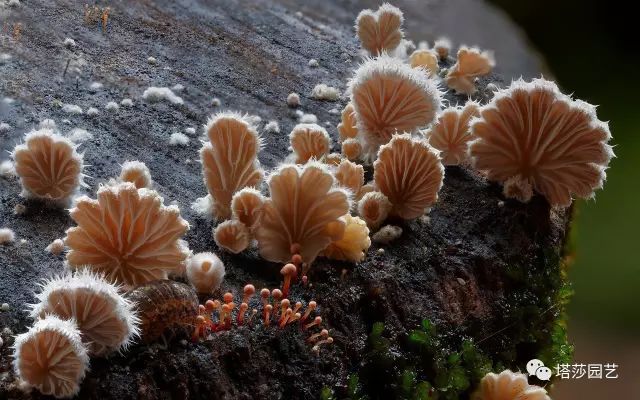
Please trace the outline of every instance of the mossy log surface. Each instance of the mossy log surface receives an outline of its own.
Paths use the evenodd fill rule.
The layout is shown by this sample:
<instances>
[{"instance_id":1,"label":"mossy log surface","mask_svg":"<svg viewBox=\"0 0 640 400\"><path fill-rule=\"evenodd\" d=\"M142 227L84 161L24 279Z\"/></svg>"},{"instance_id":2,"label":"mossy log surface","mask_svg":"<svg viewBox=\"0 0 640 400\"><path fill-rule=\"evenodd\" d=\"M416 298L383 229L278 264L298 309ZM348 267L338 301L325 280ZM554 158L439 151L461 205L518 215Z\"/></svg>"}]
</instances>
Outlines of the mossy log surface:
<instances>
[{"instance_id":1,"label":"mossy log surface","mask_svg":"<svg viewBox=\"0 0 640 400\"><path fill-rule=\"evenodd\" d=\"M538 196L526 205L502 199L501 188L467 168L447 167L444 186L429 219L400 224L404 235L382 249L373 244L364 262L354 265L318 259L310 274L310 287L293 286L291 299L317 300L323 318L335 341L314 355L297 328L240 328L217 334L214 340L198 344L173 341L167 345L136 345L127 352L104 359L93 359L79 398L114 399L292 399L337 398L367 398L419 397L414 385L424 380L442 389L451 383L465 399L473 387L447 380L433 361L458 352L468 342L495 368L523 369L527 360L537 355L549 363L563 356L561 318L564 292L562 252L569 222L569 212L553 210ZM112 1L106 32L99 21L86 21L81 3L70 1L23 0L18 8L0 8L2 23L0 50L13 57L0 66L0 95L14 99L14 103L0 102L0 120L11 125L10 132L0 132L0 151L11 150L24 134L46 118L54 118L63 134L75 127L86 129L94 136L82 144L89 177L86 193L93 197L99 184L118 174L121 162L137 159L146 163L165 202L178 204L192 227L185 238L194 252L213 251L220 253L228 271L222 289L238 293L245 283L274 288L280 284L279 266L259 259L255 250L234 257L219 251L212 239L213 221L196 216L188 206L206 193L198 161L199 137L207 117L222 108L243 111L280 124L281 133L262 132L266 144L259 161L269 170L287 156L288 134L296 122L295 112L284 103L289 92L301 93L303 112L315 114L323 125L327 121L334 140L339 116L329 110L341 110L347 101L329 102L313 100L309 94L316 84L325 83L342 89L360 60L351 25L359 9L374 2L325 2L316 8L313 1L303 2L303 14L296 14L295 1L215 2L186 1ZM24 311L41 279L64 271L64 255L53 256L43 249L73 224L66 211L19 198L19 181L0 178L0 226L14 229L18 241L0 247L0 303L9 303L10 311L0 313L0 326L21 334L31 323ZM485 103L491 95L485 85L540 73L535 56L528 52L514 29L484 3L460 0L455 2L435 1L431 8L419 4L404 7L411 39L432 41L440 32L472 45L476 36L489 49L493 38L502 74L481 79L476 99ZM40 398L36 391L28 395L18 390L11 367L11 338L3 333L4 345L0 350L0 398ZM184 85L182 106L146 103L140 96L147 87ZM416 348L411 334L426 320L436 327L439 336L424 349ZM191 126L198 129L185 147L168 146L169 135ZM64 114L60 103L99 108L99 116ZM135 106L112 112L105 110L106 102L132 98ZM13 215L15 204L26 204L26 214ZM76 47L69 49L62 45L66 36L75 39ZM94 92L88 89L91 81L103 82L104 87ZM471 376L481 367L462 363ZM317 69L306 65L311 57L320 61ZM453 19L454 12L476 8L477 14L465 12ZM451 105L465 99L446 94ZM212 97L218 97L223 105L211 107ZM458 362L448 356L445 369ZM157 65L148 64L149 55L157 58Z\"/></svg>"}]
</instances>

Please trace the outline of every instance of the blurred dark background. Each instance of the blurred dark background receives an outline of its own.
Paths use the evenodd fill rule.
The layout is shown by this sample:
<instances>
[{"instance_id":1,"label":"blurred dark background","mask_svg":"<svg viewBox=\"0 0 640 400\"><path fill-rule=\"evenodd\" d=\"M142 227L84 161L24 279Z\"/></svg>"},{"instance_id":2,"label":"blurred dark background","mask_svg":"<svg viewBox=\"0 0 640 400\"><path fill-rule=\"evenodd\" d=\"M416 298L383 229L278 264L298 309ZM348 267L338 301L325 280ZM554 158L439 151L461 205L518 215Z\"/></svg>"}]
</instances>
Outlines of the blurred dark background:
<instances>
[{"instance_id":1,"label":"blurred dark background","mask_svg":"<svg viewBox=\"0 0 640 400\"><path fill-rule=\"evenodd\" d=\"M611 163L604 189L598 192L595 200L578 202L572 236L572 246L576 260L571 267L570 276L575 292L569 311L569 333L575 344L575 361L582 363L599 363L614 362L619 365L619 381L572 380L560 382L553 399L640 398L639 368L640 350L640 310L638 306L640 289L640 259L637 252L640 245L640 118L638 97L640 62L637 29L635 14L617 2L578 0L529 0L525 1L489 0L504 11L525 33L534 48L538 50L546 62L548 70L566 92L573 92L576 97L597 105L599 119L610 122L617 158Z\"/></svg>"}]
</instances>

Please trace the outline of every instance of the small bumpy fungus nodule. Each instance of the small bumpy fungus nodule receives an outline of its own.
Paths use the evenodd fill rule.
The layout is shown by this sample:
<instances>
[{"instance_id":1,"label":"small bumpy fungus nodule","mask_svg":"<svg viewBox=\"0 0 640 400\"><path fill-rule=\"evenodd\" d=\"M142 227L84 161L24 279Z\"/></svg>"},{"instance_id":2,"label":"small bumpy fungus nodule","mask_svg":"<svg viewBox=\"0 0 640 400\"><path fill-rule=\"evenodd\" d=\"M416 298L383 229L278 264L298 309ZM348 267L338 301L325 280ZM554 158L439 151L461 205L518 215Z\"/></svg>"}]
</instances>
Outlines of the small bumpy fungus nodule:
<instances>
[{"instance_id":1,"label":"small bumpy fungus nodule","mask_svg":"<svg viewBox=\"0 0 640 400\"><path fill-rule=\"evenodd\" d=\"M15 165L15 170L20 179L23 190L21 194L25 197L30 197L54 201L65 205L69 203L73 195L83 183L83 156L77 153L75 144L68 139L55 133L48 128L27 133L24 143L16 146L12 153Z\"/></svg>"},{"instance_id":2,"label":"small bumpy fungus nodule","mask_svg":"<svg viewBox=\"0 0 640 400\"><path fill-rule=\"evenodd\" d=\"M356 138L358 133L356 120L355 116L355 112L352 104L348 103L343 110L341 114L341 121L337 127L340 140L343 144L345 140L352 139Z\"/></svg>"},{"instance_id":3,"label":"small bumpy fungus nodule","mask_svg":"<svg viewBox=\"0 0 640 400\"><path fill-rule=\"evenodd\" d=\"M44 319L40 320L27 332L17 336L14 345L14 366L16 373L23 381L36 388L43 394L53 396L57 398L71 398L79 392L81 382L84 378L89 364L89 358L86 349L81 340L81 334L74 322L60 319L54 316L48 316Z\"/></svg>"},{"instance_id":4,"label":"small bumpy fungus nodule","mask_svg":"<svg viewBox=\"0 0 640 400\"><path fill-rule=\"evenodd\" d=\"M350 190L354 197L358 197L361 189L364 184L364 170L363 166L347 160L342 160L335 170L334 175L338 184L341 186Z\"/></svg>"},{"instance_id":5,"label":"small bumpy fungus nodule","mask_svg":"<svg viewBox=\"0 0 640 400\"><path fill-rule=\"evenodd\" d=\"M205 184L214 202L213 206L215 216L220 219L226 219L231 217L231 201L234 193L245 187L258 187L263 178L263 172L257 159L257 155L261 147L261 140L254 126L244 117L236 113L225 112L217 114L210 119L205 127L209 141L204 144L200 151Z\"/></svg>"},{"instance_id":6,"label":"small bumpy fungus nodule","mask_svg":"<svg viewBox=\"0 0 640 400\"><path fill-rule=\"evenodd\" d=\"M186 268L186 275L188 280L198 293L209 294L213 292L219 288L224 278L225 272L225 268L223 263L215 254L208 252L194 254L188 261Z\"/></svg>"},{"instance_id":7,"label":"small bumpy fungus nodule","mask_svg":"<svg viewBox=\"0 0 640 400\"><path fill-rule=\"evenodd\" d=\"M138 189L145 188L151 188L152 184L151 174L148 167L143 162L137 161L127 161L122 164L121 171L119 179L123 182L130 182L134 184Z\"/></svg>"},{"instance_id":8,"label":"small bumpy fungus nodule","mask_svg":"<svg viewBox=\"0 0 640 400\"><path fill-rule=\"evenodd\" d=\"M425 211L437 201L439 191L443 183L444 173L444 168L436 151L423 140L412 139L409 134L397 135L387 144L382 147L374 164L374 178L376 186L388 199L392 205L391 214L407 220L413 219L424 215Z\"/></svg>"},{"instance_id":9,"label":"small bumpy fungus nodule","mask_svg":"<svg viewBox=\"0 0 640 400\"><path fill-rule=\"evenodd\" d=\"M505 195L527 201L531 195L531 187L546 198L552 206L569 206L573 195L583 198L593 198L595 190L601 188L606 177L605 171L613 154L612 148L608 143L611 137L607 123L598 120L594 106L561 93L555 83L542 79L535 79L530 82L520 80L513 82L509 88L499 91L488 105L482 108L480 118L472 122L471 131L476 138L470 145L470 154L475 168L486 173L490 180L504 183Z\"/></svg>"},{"instance_id":10,"label":"small bumpy fungus nodule","mask_svg":"<svg viewBox=\"0 0 640 400\"><path fill-rule=\"evenodd\" d=\"M529 385L526 374L516 373L506 369L499 374L489 373L483 377L476 392L471 396L472 400L551 400L544 388L533 385Z\"/></svg>"},{"instance_id":11,"label":"small bumpy fungus nodule","mask_svg":"<svg viewBox=\"0 0 640 400\"><path fill-rule=\"evenodd\" d=\"M389 53L396 49L401 43L403 36L401 28L404 20L402 11L388 3L384 3L377 11L366 9L361 11L357 17L355 24L356 32L362 47L373 56L378 56L385 52Z\"/></svg>"},{"instance_id":12,"label":"small bumpy fungus nodule","mask_svg":"<svg viewBox=\"0 0 640 400\"><path fill-rule=\"evenodd\" d=\"M290 144L295 156L295 162L298 164L303 164L312 159L318 160L329 154L330 146L331 145L330 138L326 130L322 127L316 124L297 124L290 133Z\"/></svg>"},{"instance_id":13,"label":"small bumpy fungus nodule","mask_svg":"<svg viewBox=\"0 0 640 400\"><path fill-rule=\"evenodd\" d=\"M449 70L445 81L448 87L454 90L458 93L470 95L474 94L477 90L474 81L476 77L483 76L489 74L495 65L493 55L487 51L482 51L476 48L461 47L458 51L457 56L457 62Z\"/></svg>"},{"instance_id":14,"label":"small bumpy fungus nodule","mask_svg":"<svg viewBox=\"0 0 640 400\"><path fill-rule=\"evenodd\" d=\"M479 106L476 102L468 101L464 107L452 107L445 110L440 114L436 122L425 132L425 136L428 140L430 145L439 151L444 165L458 165L466 163L468 159L468 143L474 138L470 133L470 122L473 117L479 116Z\"/></svg>"},{"instance_id":15,"label":"small bumpy fungus nodule","mask_svg":"<svg viewBox=\"0 0 640 400\"><path fill-rule=\"evenodd\" d=\"M323 252L324 256L330 259L350 261L355 263L363 260L371 243L369 236L369 230L365 221L357 217L353 217L347 214L345 218L346 225L343 237L337 241L331 242L327 248Z\"/></svg>"},{"instance_id":16,"label":"small bumpy fungus nodule","mask_svg":"<svg viewBox=\"0 0 640 400\"><path fill-rule=\"evenodd\" d=\"M303 166L283 165L274 172L268 180L270 198L265 201L261 222L255 231L261 256L270 261L288 263L294 254L300 254L302 261L309 264L333 241L340 239L344 233L345 223L343 216L349 212L350 204L348 193L334 185L335 179L325 166L316 162L310 162Z\"/></svg>"},{"instance_id":17,"label":"small bumpy fungus nodule","mask_svg":"<svg viewBox=\"0 0 640 400\"><path fill-rule=\"evenodd\" d=\"M374 231L378 229L381 224L386 220L392 207L392 205L388 199L383 193L376 191L372 191L363 195L363 196L358 203L358 213L366 223L370 230Z\"/></svg>"},{"instance_id":18,"label":"small bumpy fungus nodule","mask_svg":"<svg viewBox=\"0 0 640 400\"><path fill-rule=\"evenodd\" d=\"M70 211L70 216L79 226L67 229L65 241L70 250L67 254L67 263L73 269L86 267L104 274L107 280L131 286L157 279L166 279L170 273L178 272L183 269L184 263L190 252L185 243L180 239L189 228L188 222L181 218L179 208L175 206L164 206L162 197L155 191L147 189L137 189L132 183L127 182L101 187L98 191L96 200L83 196Z\"/></svg>"},{"instance_id":19,"label":"small bumpy fungus nodule","mask_svg":"<svg viewBox=\"0 0 640 400\"><path fill-rule=\"evenodd\" d=\"M32 306L31 317L35 319L41 319L49 315L54 315L62 319L70 319L74 320L82 333L82 339L87 347L89 355L96 356L103 356L121 349L126 349L139 334L138 324L139 322L132 303L119 294L118 287L106 281L98 275L88 270L82 270L46 281L42 286L42 291L36 296L39 303Z\"/></svg>"},{"instance_id":20,"label":"small bumpy fungus nodule","mask_svg":"<svg viewBox=\"0 0 640 400\"><path fill-rule=\"evenodd\" d=\"M351 161L357 160L361 157L362 153L362 144L356 139L350 138L344 140L341 145L341 151L343 156L347 159Z\"/></svg>"},{"instance_id":21,"label":"small bumpy fungus nodule","mask_svg":"<svg viewBox=\"0 0 640 400\"><path fill-rule=\"evenodd\" d=\"M442 37L437 39L434 43L434 48L433 48L436 53L441 60L446 60L449 55L452 45L451 41L447 38L446 37Z\"/></svg>"},{"instance_id":22,"label":"small bumpy fungus nodule","mask_svg":"<svg viewBox=\"0 0 640 400\"><path fill-rule=\"evenodd\" d=\"M251 230L254 228L260 219L265 198L259 191L253 188L245 188L235 193L232 199L232 212L233 218L238 220Z\"/></svg>"},{"instance_id":23,"label":"small bumpy fungus nodule","mask_svg":"<svg viewBox=\"0 0 640 400\"><path fill-rule=\"evenodd\" d=\"M214 230L214 239L217 245L223 249L235 254L237 254L243 251L249 246L251 239L251 233L245 224L238 220L228 220L219 224Z\"/></svg>"},{"instance_id":24,"label":"small bumpy fungus nodule","mask_svg":"<svg viewBox=\"0 0 640 400\"><path fill-rule=\"evenodd\" d=\"M431 123L441 108L441 94L435 81L429 78L422 71L412 68L400 60L383 55L377 58L366 61L356 72L349 84L349 90L357 121L357 128L361 137L365 154L370 158L374 158L379 146L389 142L392 136L397 133L412 132Z\"/></svg>"},{"instance_id":25,"label":"small bumpy fungus nodule","mask_svg":"<svg viewBox=\"0 0 640 400\"><path fill-rule=\"evenodd\" d=\"M438 61L438 56L433 52L429 50L421 49L415 51L410 55L409 60L411 67L416 68L422 67L426 70L429 76L433 76L437 74L439 70Z\"/></svg>"}]
</instances>

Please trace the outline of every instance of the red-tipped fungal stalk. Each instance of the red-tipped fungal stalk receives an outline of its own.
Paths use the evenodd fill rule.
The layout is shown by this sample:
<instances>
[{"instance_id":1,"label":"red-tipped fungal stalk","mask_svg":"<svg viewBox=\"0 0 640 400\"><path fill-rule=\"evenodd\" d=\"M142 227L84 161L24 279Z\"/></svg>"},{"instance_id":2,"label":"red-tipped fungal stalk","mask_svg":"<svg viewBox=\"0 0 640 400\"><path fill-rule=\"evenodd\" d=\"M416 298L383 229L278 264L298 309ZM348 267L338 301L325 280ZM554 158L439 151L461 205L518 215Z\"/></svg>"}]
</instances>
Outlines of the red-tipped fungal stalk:
<instances>
[{"instance_id":1,"label":"red-tipped fungal stalk","mask_svg":"<svg viewBox=\"0 0 640 400\"><path fill-rule=\"evenodd\" d=\"M280 309L281 309L280 313L275 315L277 317L278 315L283 316L288 308L290 307L290 301L286 298L282 300L280 304Z\"/></svg>"},{"instance_id":2,"label":"red-tipped fungal stalk","mask_svg":"<svg viewBox=\"0 0 640 400\"><path fill-rule=\"evenodd\" d=\"M307 320L311 313L312 312L316 309L317 305L317 304L314 300L310 301L308 305L303 316L302 315L301 323L303 323Z\"/></svg>"},{"instance_id":3,"label":"red-tipped fungal stalk","mask_svg":"<svg viewBox=\"0 0 640 400\"><path fill-rule=\"evenodd\" d=\"M233 294L229 292L228 292L223 295L223 299L225 303L231 303L233 300Z\"/></svg>"},{"instance_id":4,"label":"red-tipped fungal stalk","mask_svg":"<svg viewBox=\"0 0 640 400\"><path fill-rule=\"evenodd\" d=\"M287 308L280 318L279 323L279 327L282 328L287 324L287 322L291 317L293 313L292 309L291 308Z\"/></svg>"},{"instance_id":5,"label":"red-tipped fungal stalk","mask_svg":"<svg viewBox=\"0 0 640 400\"><path fill-rule=\"evenodd\" d=\"M320 325L322 322L322 318L319 316L317 316L313 321L305 325L304 326L304 330L306 330L316 325Z\"/></svg>"},{"instance_id":6,"label":"red-tipped fungal stalk","mask_svg":"<svg viewBox=\"0 0 640 400\"><path fill-rule=\"evenodd\" d=\"M284 297L287 297L288 295L292 277L295 277L296 273L296 267L294 264L288 263L290 264L287 264L282 268L280 272L283 276L284 278L284 282L282 291Z\"/></svg>"},{"instance_id":7,"label":"red-tipped fungal stalk","mask_svg":"<svg viewBox=\"0 0 640 400\"><path fill-rule=\"evenodd\" d=\"M243 325L244 321L244 316L246 312L248 309L248 304L244 302L240 305L237 317L237 321L238 325Z\"/></svg>"},{"instance_id":8,"label":"red-tipped fungal stalk","mask_svg":"<svg viewBox=\"0 0 640 400\"><path fill-rule=\"evenodd\" d=\"M264 324L265 326L269 326L270 322L270 318L273 307L271 304L267 304L265 307L264 320Z\"/></svg>"},{"instance_id":9,"label":"red-tipped fungal stalk","mask_svg":"<svg viewBox=\"0 0 640 400\"><path fill-rule=\"evenodd\" d=\"M243 303L249 303L250 298L254 295L255 291L255 286L251 284L246 284L243 290Z\"/></svg>"}]
</instances>

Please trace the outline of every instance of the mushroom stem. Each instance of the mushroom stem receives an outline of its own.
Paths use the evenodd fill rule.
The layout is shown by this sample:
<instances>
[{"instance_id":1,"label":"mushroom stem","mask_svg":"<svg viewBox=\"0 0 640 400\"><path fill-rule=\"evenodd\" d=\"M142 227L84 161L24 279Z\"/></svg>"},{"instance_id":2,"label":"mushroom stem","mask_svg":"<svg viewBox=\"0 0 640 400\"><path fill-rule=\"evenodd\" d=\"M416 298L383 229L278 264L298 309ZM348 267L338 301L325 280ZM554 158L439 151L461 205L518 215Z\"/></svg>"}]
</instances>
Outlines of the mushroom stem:
<instances>
[{"instance_id":1,"label":"mushroom stem","mask_svg":"<svg viewBox=\"0 0 640 400\"><path fill-rule=\"evenodd\" d=\"M313 346L312 351L319 353L319 347L323 344L332 344L333 342L333 338L331 337L326 337L328 338L319 341Z\"/></svg>"},{"instance_id":2,"label":"mushroom stem","mask_svg":"<svg viewBox=\"0 0 640 400\"><path fill-rule=\"evenodd\" d=\"M280 273L283 275L284 279L283 287L282 291L283 295L284 298L288 297L289 288L290 286L292 277L294 277L296 273L296 267L294 264L288 263L281 269Z\"/></svg>"},{"instance_id":3,"label":"mushroom stem","mask_svg":"<svg viewBox=\"0 0 640 400\"><path fill-rule=\"evenodd\" d=\"M292 313L292 309L290 308L288 308L285 313L283 313L280 319L279 323L279 327L282 328L286 325L289 318L291 317Z\"/></svg>"},{"instance_id":4,"label":"mushroom stem","mask_svg":"<svg viewBox=\"0 0 640 400\"><path fill-rule=\"evenodd\" d=\"M301 319L300 322L303 323L306 321L309 316L311 312L315 310L317 306L317 304L314 300L310 301L306 309L304 314Z\"/></svg>"},{"instance_id":5,"label":"mushroom stem","mask_svg":"<svg viewBox=\"0 0 640 400\"><path fill-rule=\"evenodd\" d=\"M249 325L251 324L253 319L258 312L258 310L254 308L252 311L250 316L247 321L247 325Z\"/></svg>"},{"instance_id":6,"label":"mushroom stem","mask_svg":"<svg viewBox=\"0 0 640 400\"><path fill-rule=\"evenodd\" d=\"M243 325L244 319L244 315L248 308L248 304L244 302L242 303L241 303L237 317L237 323L239 326Z\"/></svg>"},{"instance_id":7,"label":"mushroom stem","mask_svg":"<svg viewBox=\"0 0 640 400\"><path fill-rule=\"evenodd\" d=\"M329 332L325 329L322 329L321 331L310 336L307 340L308 342L312 343L316 341L321 337L328 337Z\"/></svg>"},{"instance_id":8,"label":"mushroom stem","mask_svg":"<svg viewBox=\"0 0 640 400\"><path fill-rule=\"evenodd\" d=\"M267 326L269 326L270 322L270 315L272 311L273 307L271 304L267 304L265 307L264 321L264 325Z\"/></svg>"},{"instance_id":9,"label":"mushroom stem","mask_svg":"<svg viewBox=\"0 0 640 400\"><path fill-rule=\"evenodd\" d=\"M255 289L254 285L250 284L246 284L243 290L243 299L242 303L246 303L248 304L250 299L253 295L255 293Z\"/></svg>"},{"instance_id":10,"label":"mushroom stem","mask_svg":"<svg viewBox=\"0 0 640 400\"><path fill-rule=\"evenodd\" d=\"M306 330L316 325L320 325L322 322L322 318L319 316L317 316L313 321L305 325L304 326L304 330Z\"/></svg>"}]
</instances>

